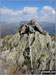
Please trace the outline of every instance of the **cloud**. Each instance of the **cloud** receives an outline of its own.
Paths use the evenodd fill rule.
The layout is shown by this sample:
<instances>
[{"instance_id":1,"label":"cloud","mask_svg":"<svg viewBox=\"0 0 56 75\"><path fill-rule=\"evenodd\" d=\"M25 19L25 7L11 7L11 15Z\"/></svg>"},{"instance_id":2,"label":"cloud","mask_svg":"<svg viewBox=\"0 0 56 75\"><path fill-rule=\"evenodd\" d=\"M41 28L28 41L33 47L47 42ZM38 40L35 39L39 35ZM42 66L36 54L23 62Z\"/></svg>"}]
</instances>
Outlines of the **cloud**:
<instances>
[{"instance_id":1,"label":"cloud","mask_svg":"<svg viewBox=\"0 0 56 75\"><path fill-rule=\"evenodd\" d=\"M24 7L22 10L14 11L10 9L6 8L1 8L0 11L1 9L1 14L3 14L14 15L14 16L17 15L15 16L20 15L26 13L31 14L35 13L36 15L37 11L37 7Z\"/></svg>"},{"instance_id":2,"label":"cloud","mask_svg":"<svg viewBox=\"0 0 56 75\"><path fill-rule=\"evenodd\" d=\"M10 16L9 20L12 21L16 21L29 20L33 18L37 19L35 18L37 18L37 14L38 8L36 7L24 7L22 10L14 11L11 9L5 8L1 8L1 14L3 15L7 14L6 15Z\"/></svg>"},{"instance_id":3,"label":"cloud","mask_svg":"<svg viewBox=\"0 0 56 75\"><path fill-rule=\"evenodd\" d=\"M44 11L50 13L55 14L55 11L52 7L48 6L44 6L43 9Z\"/></svg>"},{"instance_id":4,"label":"cloud","mask_svg":"<svg viewBox=\"0 0 56 75\"><path fill-rule=\"evenodd\" d=\"M53 22L55 22L55 10L50 6L43 6L41 10L38 9L40 8L34 7L24 7L23 9L15 11L11 9L5 8L0 8L1 12L2 15L4 15L2 16L7 15L7 20L10 21L14 21L19 22L25 20L23 21L27 20L28 20L28 21L32 19L36 19L38 21L45 21L50 22L48 21ZM6 17L5 16L5 18L6 18Z\"/></svg>"},{"instance_id":5,"label":"cloud","mask_svg":"<svg viewBox=\"0 0 56 75\"><path fill-rule=\"evenodd\" d=\"M42 21L53 22L55 22L55 11L52 7L48 6L43 6L42 10L41 11L42 16L41 17Z\"/></svg>"},{"instance_id":6,"label":"cloud","mask_svg":"<svg viewBox=\"0 0 56 75\"><path fill-rule=\"evenodd\" d=\"M32 13L36 14L38 9L37 7L24 7L23 12L31 14L34 14Z\"/></svg>"},{"instance_id":7,"label":"cloud","mask_svg":"<svg viewBox=\"0 0 56 75\"><path fill-rule=\"evenodd\" d=\"M22 14L22 11L14 11L11 9L5 8L1 8L0 10L2 15L3 14L14 15L14 16L20 14L18 15Z\"/></svg>"}]
</instances>

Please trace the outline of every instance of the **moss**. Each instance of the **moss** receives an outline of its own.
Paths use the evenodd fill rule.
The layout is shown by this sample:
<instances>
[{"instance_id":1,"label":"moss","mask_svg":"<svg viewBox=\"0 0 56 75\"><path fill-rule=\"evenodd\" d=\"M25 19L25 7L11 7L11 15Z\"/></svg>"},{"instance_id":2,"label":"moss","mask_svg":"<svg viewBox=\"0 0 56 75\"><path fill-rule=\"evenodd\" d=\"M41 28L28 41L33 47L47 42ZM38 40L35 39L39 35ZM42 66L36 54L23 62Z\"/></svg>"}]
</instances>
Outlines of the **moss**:
<instances>
[{"instance_id":1,"label":"moss","mask_svg":"<svg viewBox=\"0 0 56 75\"><path fill-rule=\"evenodd\" d=\"M10 40L11 39L13 35L9 35L7 38L7 40Z\"/></svg>"},{"instance_id":2,"label":"moss","mask_svg":"<svg viewBox=\"0 0 56 75\"><path fill-rule=\"evenodd\" d=\"M3 47L7 44L8 44L8 40L5 39L2 41Z\"/></svg>"},{"instance_id":3,"label":"moss","mask_svg":"<svg viewBox=\"0 0 56 75\"><path fill-rule=\"evenodd\" d=\"M3 46L3 47L8 44L8 42L12 37L12 35L8 35L10 36L6 36L3 40L2 42Z\"/></svg>"}]
</instances>

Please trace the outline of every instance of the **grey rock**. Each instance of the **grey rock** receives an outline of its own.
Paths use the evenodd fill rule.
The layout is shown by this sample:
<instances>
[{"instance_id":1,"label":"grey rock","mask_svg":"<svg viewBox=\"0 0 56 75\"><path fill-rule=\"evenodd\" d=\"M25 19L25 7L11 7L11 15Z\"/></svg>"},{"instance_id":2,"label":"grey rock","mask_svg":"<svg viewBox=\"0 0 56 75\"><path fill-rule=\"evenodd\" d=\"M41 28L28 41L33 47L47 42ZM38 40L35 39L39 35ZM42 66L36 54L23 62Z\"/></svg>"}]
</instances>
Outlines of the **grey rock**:
<instances>
[{"instance_id":1,"label":"grey rock","mask_svg":"<svg viewBox=\"0 0 56 75\"><path fill-rule=\"evenodd\" d=\"M3 71L3 74L7 73L7 75L10 75L12 72L12 74L16 74L16 73L20 75L21 74L29 74L31 75L31 66L30 57L30 53L29 42L28 35L29 34L25 33L21 35L20 34L18 31L15 35L11 35L4 37L6 38L1 39L1 43L0 48L1 49L0 52L0 70L1 74ZM47 32L46 35L44 35L37 31L36 32L32 26L30 26L30 29L32 33L30 33L30 44L32 52L32 61L34 73L37 74L37 70L51 70L49 69L53 70L56 69L54 64L55 64L56 60L56 51L55 53L56 47L55 48L56 43L55 45L56 42L53 38L53 41L51 37ZM36 24L34 22L36 21L33 22L33 23L31 22L32 24L34 23L36 26ZM42 29L40 28L41 33L43 31L41 31ZM21 66L24 65L26 66Z\"/></svg>"}]
</instances>

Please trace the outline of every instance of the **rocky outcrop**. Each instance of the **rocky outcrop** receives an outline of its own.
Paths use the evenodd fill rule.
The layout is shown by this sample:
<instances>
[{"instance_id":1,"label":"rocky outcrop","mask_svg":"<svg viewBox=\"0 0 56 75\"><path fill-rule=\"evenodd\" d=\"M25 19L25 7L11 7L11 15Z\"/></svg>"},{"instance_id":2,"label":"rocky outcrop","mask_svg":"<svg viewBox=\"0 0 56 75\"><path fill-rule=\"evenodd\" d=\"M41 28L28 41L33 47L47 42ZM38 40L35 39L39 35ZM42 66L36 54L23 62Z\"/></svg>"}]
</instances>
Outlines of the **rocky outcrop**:
<instances>
[{"instance_id":1,"label":"rocky outcrop","mask_svg":"<svg viewBox=\"0 0 56 75\"><path fill-rule=\"evenodd\" d=\"M41 34L40 32L34 30L31 26L31 30L32 28L34 31L28 36L28 33L27 32L21 35L20 34L18 31L15 35L11 35L4 37L6 38L1 39L0 52L0 73L4 75L10 75L19 74L17 75L24 74L31 74L31 66L30 53L30 49L31 47L32 53L32 59L33 69L33 73L37 74L38 72L38 70L56 70L55 67L56 69L55 61L56 63L56 57L55 59L56 55L56 53L55 49L56 51L55 46L56 40L52 40L54 39L52 38L51 37L47 32L46 35ZM30 35L30 48L29 46L29 37Z\"/></svg>"}]
</instances>

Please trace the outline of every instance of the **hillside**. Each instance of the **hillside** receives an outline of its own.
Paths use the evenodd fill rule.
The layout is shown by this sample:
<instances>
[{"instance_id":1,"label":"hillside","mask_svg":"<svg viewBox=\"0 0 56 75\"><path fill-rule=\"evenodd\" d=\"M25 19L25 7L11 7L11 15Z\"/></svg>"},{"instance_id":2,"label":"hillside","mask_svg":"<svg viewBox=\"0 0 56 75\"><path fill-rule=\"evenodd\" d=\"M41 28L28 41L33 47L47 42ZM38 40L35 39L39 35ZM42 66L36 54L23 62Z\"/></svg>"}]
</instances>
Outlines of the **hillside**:
<instances>
[{"instance_id":1,"label":"hillside","mask_svg":"<svg viewBox=\"0 0 56 75\"><path fill-rule=\"evenodd\" d=\"M19 74L17 75L24 74L31 74L32 70L33 69L33 73L36 74L38 74L38 70L56 70L55 66L56 68L55 61L56 63L56 58L55 54L56 56L55 47L56 39L54 40L46 31L46 35L42 34L38 31L34 30L35 29L31 27L32 30L29 31L33 31L29 34L31 35L28 35L28 32L25 33L20 35L19 29L18 32L16 34L7 36L5 38L1 39L0 52L0 67L1 65L0 69L0 73L6 75L12 75L16 74L14 75ZM30 49L31 51L31 56L30 53ZM31 64L32 61L32 66ZM27 30L27 26L26 29ZM32 55L32 59L31 57ZM32 67L33 64L33 68Z\"/></svg>"}]
</instances>

